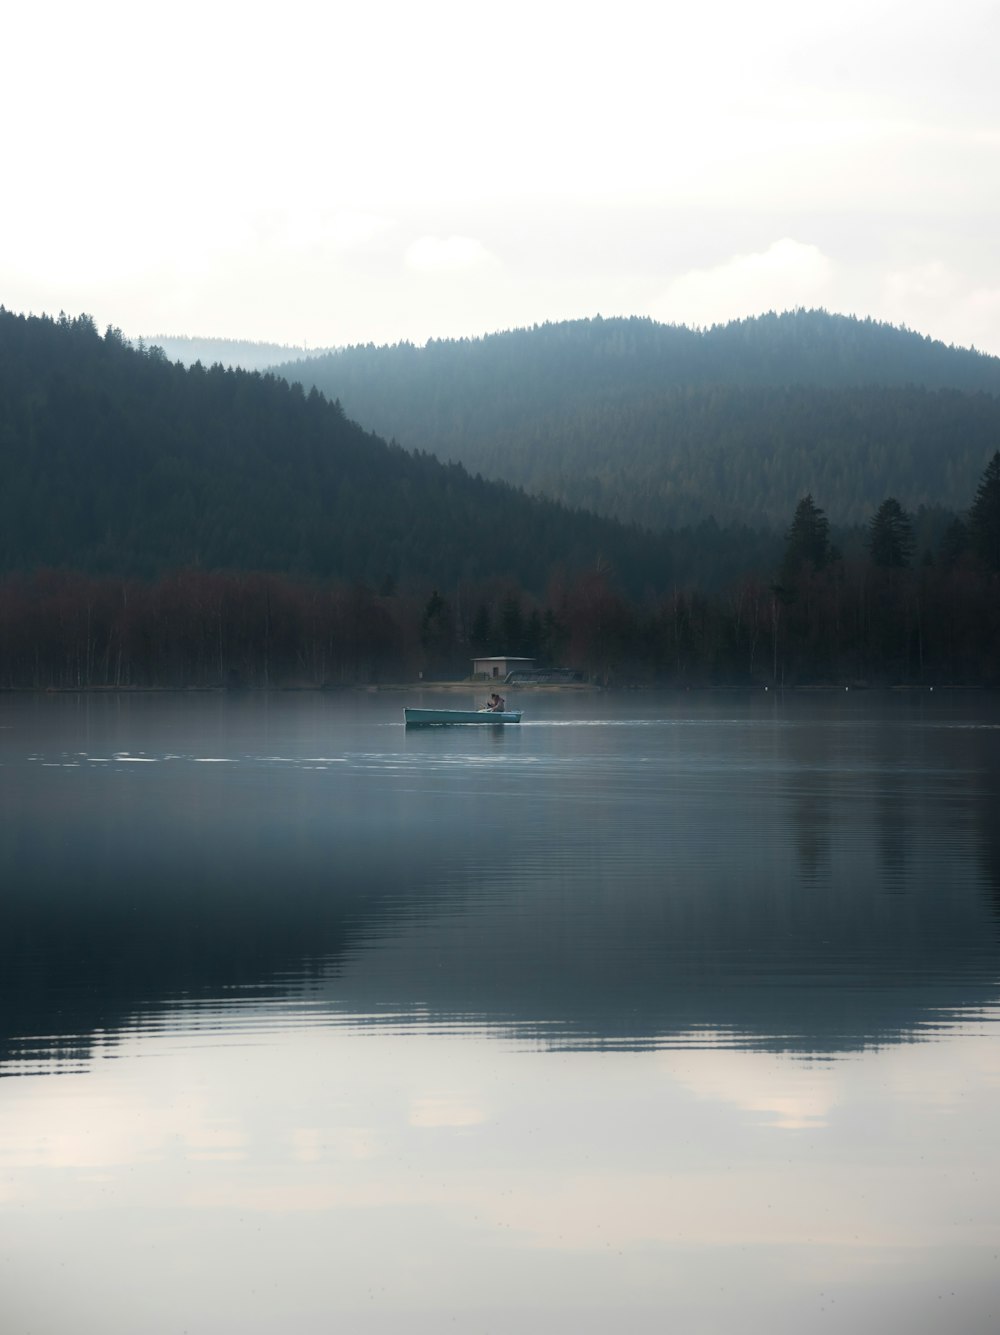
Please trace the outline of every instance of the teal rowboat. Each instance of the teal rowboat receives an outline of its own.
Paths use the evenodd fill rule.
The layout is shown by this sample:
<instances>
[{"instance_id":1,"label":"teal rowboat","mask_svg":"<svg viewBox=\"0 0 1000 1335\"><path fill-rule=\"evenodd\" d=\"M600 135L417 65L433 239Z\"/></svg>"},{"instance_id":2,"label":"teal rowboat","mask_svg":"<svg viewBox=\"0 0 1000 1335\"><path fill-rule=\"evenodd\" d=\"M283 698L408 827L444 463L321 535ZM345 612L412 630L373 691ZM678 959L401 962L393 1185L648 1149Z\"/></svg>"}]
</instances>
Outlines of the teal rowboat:
<instances>
[{"instance_id":1,"label":"teal rowboat","mask_svg":"<svg viewBox=\"0 0 1000 1335\"><path fill-rule=\"evenodd\" d=\"M404 708L404 719L407 727L416 726L474 725L498 726L521 723L522 711L505 711L440 709Z\"/></svg>"}]
</instances>

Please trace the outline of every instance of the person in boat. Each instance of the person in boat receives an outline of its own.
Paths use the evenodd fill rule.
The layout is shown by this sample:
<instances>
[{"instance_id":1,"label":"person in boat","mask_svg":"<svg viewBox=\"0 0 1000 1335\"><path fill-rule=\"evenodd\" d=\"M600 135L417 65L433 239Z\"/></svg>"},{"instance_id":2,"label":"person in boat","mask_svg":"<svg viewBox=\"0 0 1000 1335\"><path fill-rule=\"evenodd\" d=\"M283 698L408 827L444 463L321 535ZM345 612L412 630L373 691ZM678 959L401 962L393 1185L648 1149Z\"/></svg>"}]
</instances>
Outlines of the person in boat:
<instances>
[{"instance_id":1,"label":"person in boat","mask_svg":"<svg viewBox=\"0 0 1000 1335\"><path fill-rule=\"evenodd\" d=\"M494 691L491 695L486 707L489 712L503 712L505 709L505 700Z\"/></svg>"}]
</instances>

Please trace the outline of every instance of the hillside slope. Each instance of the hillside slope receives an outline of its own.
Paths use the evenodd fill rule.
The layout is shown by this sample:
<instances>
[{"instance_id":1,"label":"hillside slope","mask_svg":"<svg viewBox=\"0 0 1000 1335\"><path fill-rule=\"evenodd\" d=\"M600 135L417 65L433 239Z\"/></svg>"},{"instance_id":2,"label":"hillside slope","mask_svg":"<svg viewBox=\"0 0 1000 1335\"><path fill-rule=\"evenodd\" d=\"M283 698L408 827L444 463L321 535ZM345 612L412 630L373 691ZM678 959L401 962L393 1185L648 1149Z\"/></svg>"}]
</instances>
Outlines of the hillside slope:
<instances>
[{"instance_id":1,"label":"hillside slope","mask_svg":"<svg viewBox=\"0 0 1000 1335\"><path fill-rule=\"evenodd\" d=\"M889 493L913 511L923 504L965 509L985 462L1000 441L1000 359L945 345L887 324L800 310L697 331L638 319L583 320L513 331L474 340L432 341L425 346L355 347L276 367L278 373L340 401L347 415L382 435L541 495L662 530L705 520L781 528L800 497L810 491L836 524L863 524Z\"/></svg>"},{"instance_id":2,"label":"hillside slope","mask_svg":"<svg viewBox=\"0 0 1000 1335\"><path fill-rule=\"evenodd\" d=\"M194 564L207 569L256 569L369 581L454 583L457 579L508 575L527 589L542 589L552 567L583 568L602 560L612 565L626 588L669 579L667 545L647 535L472 477L463 469L389 445L347 419L339 406L274 377L241 371L172 365L159 351L136 351L114 329L101 337L88 317L55 320L16 315L0 309L0 571L51 565L126 575L152 575Z\"/></svg>"}]
</instances>

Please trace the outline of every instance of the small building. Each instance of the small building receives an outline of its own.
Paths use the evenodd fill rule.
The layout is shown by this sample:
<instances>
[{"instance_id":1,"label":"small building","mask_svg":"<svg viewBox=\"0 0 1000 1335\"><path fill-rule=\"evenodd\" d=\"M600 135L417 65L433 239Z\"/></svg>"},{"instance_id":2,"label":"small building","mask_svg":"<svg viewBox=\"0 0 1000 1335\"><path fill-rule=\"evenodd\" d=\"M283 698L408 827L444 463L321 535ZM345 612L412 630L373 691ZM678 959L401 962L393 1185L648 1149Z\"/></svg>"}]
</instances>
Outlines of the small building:
<instances>
[{"instance_id":1,"label":"small building","mask_svg":"<svg viewBox=\"0 0 1000 1335\"><path fill-rule=\"evenodd\" d=\"M473 659L473 676L477 678L486 678L492 680L505 680L511 671L531 669L536 661L532 658L504 655L498 656L481 657Z\"/></svg>"},{"instance_id":2,"label":"small building","mask_svg":"<svg viewBox=\"0 0 1000 1335\"><path fill-rule=\"evenodd\" d=\"M505 679L505 684L513 686L520 685L565 685L582 684L586 681L584 673L581 669L565 668L538 668L531 667L512 670Z\"/></svg>"}]
</instances>

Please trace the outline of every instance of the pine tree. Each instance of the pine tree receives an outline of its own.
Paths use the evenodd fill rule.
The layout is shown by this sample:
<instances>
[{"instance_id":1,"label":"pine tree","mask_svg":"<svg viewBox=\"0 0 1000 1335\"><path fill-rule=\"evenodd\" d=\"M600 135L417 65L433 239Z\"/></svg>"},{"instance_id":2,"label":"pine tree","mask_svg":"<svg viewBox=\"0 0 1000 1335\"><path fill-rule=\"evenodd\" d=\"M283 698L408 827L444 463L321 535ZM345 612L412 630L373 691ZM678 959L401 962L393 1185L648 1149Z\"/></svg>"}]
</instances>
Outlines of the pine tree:
<instances>
[{"instance_id":1,"label":"pine tree","mask_svg":"<svg viewBox=\"0 0 1000 1335\"><path fill-rule=\"evenodd\" d=\"M969 512L969 537L972 551L991 570L1000 572L1000 449L994 453L983 474L972 506Z\"/></svg>"},{"instance_id":2,"label":"pine tree","mask_svg":"<svg viewBox=\"0 0 1000 1335\"><path fill-rule=\"evenodd\" d=\"M786 535L786 547L782 567L782 575L787 578L794 576L804 565L816 570L821 570L829 564L832 558L829 536L829 523L823 511L817 507L810 493L798 503L791 525Z\"/></svg>"},{"instance_id":3,"label":"pine tree","mask_svg":"<svg viewBox=\"0 0 1000 1335\"><path fill-rule=\"evenodd\" d=\"M879 507L869 524L866 544L873 563L880 567L901 569L909 566L913 548L912 520L910 516L895 498L887 498Z\"/></svg>"}]
</instances>

